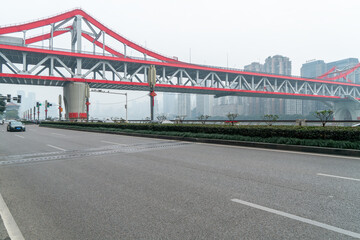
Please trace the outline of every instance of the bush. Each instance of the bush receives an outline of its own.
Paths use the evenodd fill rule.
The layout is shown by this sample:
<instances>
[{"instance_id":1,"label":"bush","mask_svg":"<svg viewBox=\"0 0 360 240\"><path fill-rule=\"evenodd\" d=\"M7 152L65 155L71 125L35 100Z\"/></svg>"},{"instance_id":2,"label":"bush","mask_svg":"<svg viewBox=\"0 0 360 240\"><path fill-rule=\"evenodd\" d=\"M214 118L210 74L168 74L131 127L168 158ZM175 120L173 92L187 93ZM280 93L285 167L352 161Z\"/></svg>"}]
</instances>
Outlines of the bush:
<instances>
[{"instance_id":1,"label":"bush","mask_svg":"<svg viewBox=\"0 0 360 240\"><path fill-rule=\"evenodd\" d=\"M78 126L95 128L102 128L107 129L107 128L139 130L145 130L163 132L180 132L201 133L227 135L235 135L253 137L270 138L274 137L277 138L281 137L285 138L308 139L316 139L340 141L360 141L360 128L344 127L311 127L289 126L240 126L218 125L201 125L179 124L140 124L118 123L93 123L71 122L42 122L41 125L49 125L54 124L64 126Z\"/></svg>"},{"instance_id":2,"label":"bush","mask_svg":"<svg viewBox=\"0 0 360 240\"><path fill-rule=\"evenodd\" d=\"M89 130L93 130L103 132L120 132L129 133L150 134L172 136L186 137L201 138L218 139L242 141L253 142L275 143L279 144L296 145L300 145L313 146L337 148L350 149L360 149L360 141L344 141L334 140L312 139L302 139L291 137L274 137L274 136L265 138L256 136L247 136L231 134L208 133L200 132L192 132L170 131L164 131L164 128L156 128L162 125L137 124L137 129L124 128L124 124L98 124L58 123L43 123L40 125L51 125L52 127L56 127L70 129ZM150 126L156 126L155 129ZM227 127L227 129L231 129L231 127ZM185 125L181 125L182 128ZM347 130L351 130L350 128Z\"/></svg>"}]
</instances>

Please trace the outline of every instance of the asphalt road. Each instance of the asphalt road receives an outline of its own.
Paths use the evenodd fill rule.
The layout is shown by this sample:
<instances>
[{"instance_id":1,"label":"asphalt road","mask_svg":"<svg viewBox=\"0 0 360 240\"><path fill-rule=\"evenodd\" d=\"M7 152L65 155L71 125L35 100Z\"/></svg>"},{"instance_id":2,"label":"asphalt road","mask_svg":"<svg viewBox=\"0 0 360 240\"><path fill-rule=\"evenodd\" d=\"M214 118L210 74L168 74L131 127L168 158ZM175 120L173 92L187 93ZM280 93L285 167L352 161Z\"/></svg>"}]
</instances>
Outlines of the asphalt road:
<instances>
[{"instance_id":1,"label":"asphalt road","mask_svg":"<svg viewBox=\"0 0 360 240\"><path fill-rule=\"evenodd\" d=\"M0 193L19 230L25 239L223 239L360 239L360 159L281 151L193 143L74 131L28 126L26 132L6 132L5 126L0 126Z\"/></svg>"}]
</instances>

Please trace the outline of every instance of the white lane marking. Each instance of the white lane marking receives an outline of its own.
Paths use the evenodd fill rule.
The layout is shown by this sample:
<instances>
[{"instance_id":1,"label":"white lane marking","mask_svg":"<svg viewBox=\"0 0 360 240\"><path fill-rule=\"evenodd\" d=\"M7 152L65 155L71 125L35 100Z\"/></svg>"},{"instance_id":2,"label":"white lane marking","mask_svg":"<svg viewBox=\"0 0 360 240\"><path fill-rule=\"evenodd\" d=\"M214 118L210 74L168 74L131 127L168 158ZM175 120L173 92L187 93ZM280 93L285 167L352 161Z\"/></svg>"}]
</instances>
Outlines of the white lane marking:
<instances>
[{"instance_id":1,"label":"white lane marking","mask_svg":"<svg viewBox=\"0 0 360 240\"><path fill-rule=\"evenodd\" d=\"M283 150L279 150L263 148L253 147L235 146L218 144L204 143L194 143L197 144L217 146L227 147L234 148L238 148L256 150L263 151L278 152L295 154L304 155L317 156L321 156L335 158L350 159L354 159L359 160L360 158L358 157L353 157L337 155L325 154L311 153L305 152L291 151Z\"/></svg>"},{"instance_id":2,"label":"white lane marking","mask_svg":"<svg viewBox=\"0 0 360 240\"><path fill-rule=\"evenodd\" d=\"M231 201L245 205L251 207L268 212L275 214L295 220L303 222L312 225L332 231L349 236L356 238L360 238L360 233L353 232L336 227L316 221L301 217L291 214L273 209L269 208L263 206L248 202L237 199L231 199Z\"/></svg>"},{"instance_id":3,"label":"white lane marking","mask_svg":"<svg viewBox=\"0 0 360 240\"><path fill-rule=\"evenodd\" d=\"M0 214L3 221L5 227L8 233L9 237L13 240L24 240L24 238L18 226L8 208L1 194L0 195Z\"/></svg>"},{"instance_id":4,"label":"white lane marking","mask_svg":"<svg viewBox=\"0 0 360 240\"><path fill-rule=\"evenodd\" d=\"M333 175L325 174L321 173L317 173L318 176L322 176L336 178L349 180L356 181L360 181L360 179L345 177Z\"/></svg>"},{"instance_id":5,"label":"white lane marking","mask_svg":"<svg viewBox=\"0 0 360 240\"><path fill-rule=\"evenodd\" d=\"M14 135L20 138L23 138L24 140L25 137L15 134L17 135Z\"/></svg>"},{"instance_id":6,"label":"white lane marking","mask_svg":"<svg viewBox=\"0 0 360 240\"><path fill-rule=\"evenodd\" d=\"M106 141L100 141L104 143L108 143L118 145L125 145L127 144L122 144L114 142Z\"/></svg>"},{"instance_id":7,"label":"white lane marking","mask_svg":"<svg viewBox=\"0 0 360 240\"><path fill-rule=\"evenodd\" d=\"M51 133L51 134L61 136L65 136L67 135L55 133Z\"/></svg>"},{"instance_id":8,"label":"white lane marking","mask_svg":"<svg viewBox=\"0 0 360 240\"><path fill-rule=\"evenodd\" d=\"M36 131L33 129L28 129L31 131Z\"/></svg>"},{"instance_id":9,"label":"white lane marking","mask_svg":"<svg viewBox=\"0 0 360 240\"><path fill-rule=\"evenodd\" d=\"M58 147L48 144L46 145L48 146L62 151L67 151L65 149Z\"/></svg>"}]
</instances>

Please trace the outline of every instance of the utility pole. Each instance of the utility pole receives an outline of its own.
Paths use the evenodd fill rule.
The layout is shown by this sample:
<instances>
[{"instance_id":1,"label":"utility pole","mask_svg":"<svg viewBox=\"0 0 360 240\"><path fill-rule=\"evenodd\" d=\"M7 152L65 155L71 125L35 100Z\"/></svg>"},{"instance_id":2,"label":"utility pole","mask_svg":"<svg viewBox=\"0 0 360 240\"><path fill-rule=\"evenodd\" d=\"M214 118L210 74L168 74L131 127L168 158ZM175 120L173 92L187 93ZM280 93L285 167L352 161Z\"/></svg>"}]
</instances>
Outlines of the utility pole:
<instances>
[{"instance_id":1,"label":"utility pole","mask_svg":"<svg viewBox=\"0 0 360 240\"><path fill-rule=\"evenodd\" d=\"M85 101L86 107L86 122L89 122L89 107L90 103L89 101L90 93L90 89L88 85L87 86L85 90L85 94L86 102Z\"/></svg>"},{"instance_id":2,"label":"utility pole","mask_svg":"<svg viewBox=\"0 0 360 240\"><path fill-rule=\"evenodd\" d=\"M48 103L46 99L45 102L45 120L47 120L47 111L48 113L47 107L48 109Z\"/></svg>"},{"instance_id":3,"label":"utility pole","mask_svg":"<svg viewBox=\"0 0 360 240\"><path fill-rule=\"evenodd\" d=\"M59 95L59 121L61 121L62 113L62 106L61 108L62 102L61 95Z\"/></svg>"},{"instance_id":4,"label":"utility pole","mask_svg":"<svg viewBox=\"0 0 360 240\"><path fill-rule=\"evenodd\" d=\"M37 109L37 113L38 117L37 120L39 121L40 108L41 104L42 103L38 102L36 103Z\"/></svg>"},{"instance_id":5,"label":"utility pole","mask_svg":"<svg viewBox=\"0 0 360 240\"><path fill-rule=\"evenodd\" d=\"M149 95L150 97L150 118L152 122L154 119L154 97L157 95L154 90L155 89L156 79L156 69L154 65L151 65L149 69L148 80L150 91Z\"/></svg>"}]
</instances>

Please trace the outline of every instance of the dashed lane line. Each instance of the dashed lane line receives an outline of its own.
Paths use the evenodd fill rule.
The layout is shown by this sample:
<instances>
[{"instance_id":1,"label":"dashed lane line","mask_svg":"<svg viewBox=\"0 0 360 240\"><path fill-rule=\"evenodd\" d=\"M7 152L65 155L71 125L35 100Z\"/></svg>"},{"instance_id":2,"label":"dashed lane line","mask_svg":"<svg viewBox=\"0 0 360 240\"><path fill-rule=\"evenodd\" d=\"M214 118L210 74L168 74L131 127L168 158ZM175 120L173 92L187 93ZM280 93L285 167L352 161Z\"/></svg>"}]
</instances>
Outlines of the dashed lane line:
<instances>
[{"instance_id":1,"label":"dashed lane line","mask_svg":"<svg viewBox=\"0 0 360 240\"><path fill-rule=\"evenodd\" d=\"M321 173L317 173L318 176L330 177L335 178L344 179L346 180L359 181L360 183L360 179L353 178L347 177L338 176L334 175L325 174Z\"/></svg>"},{"instance_id":2,"label":"dashed lane line","mask_svg":"<svg viewBox=\"0 0 360 240\"><path fill-rule=\"evenodd\" d=\"M58 150L64 151L68 151L64 149L59 147L48 144L46 145L53 148L54 148Z\"/></svg>"},{"instance_id":3,"label":"dashed lane line","mask_svg":"<svg viewBox=\"0 0 360 240\"><path fill-rule=\"evenodd\" d=\"M266 207L252 203L248 202L238 199L231 199L231 201L242 204L243 205L258 209L264 211L278 215L295 220L315 226L335 232L345 235L360 239L360 233L353 232L336 227L316 221L291 214L277 210Z\"/></svg>"},{"instance_id":4,"label":"dashed lane line","mask_svg":"<svg viewBox=\"0 0 360 240\"><path fill-rule=\"evenodd\" d=\"M56 133L51 133L51 134L59 136L65 136L67 135Z\"/></svg>"},{"instance_id":5,"label":"dashed lane line","mask_svg":"<svg viewBox=\"0 0 360 240\"><path fill-rule=\"evenodd\" d=\"M100 142L106 143L118 145L125 145L127 144L122 144L114 142L108 141L102 141Z\"/></svg>"},{"instance_id":6,"label":"dashed lane line","mask_svg":"<svg viewBox=\"0 0 360 240\"><path fill-rule=\"evenodd\" d=\"M24 138L23 139L26 137L19 135L16 134L14 135L20 138Z\"/></svg>"}]
</instances>

